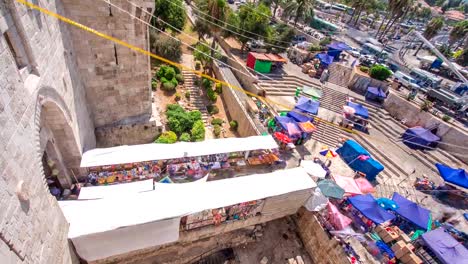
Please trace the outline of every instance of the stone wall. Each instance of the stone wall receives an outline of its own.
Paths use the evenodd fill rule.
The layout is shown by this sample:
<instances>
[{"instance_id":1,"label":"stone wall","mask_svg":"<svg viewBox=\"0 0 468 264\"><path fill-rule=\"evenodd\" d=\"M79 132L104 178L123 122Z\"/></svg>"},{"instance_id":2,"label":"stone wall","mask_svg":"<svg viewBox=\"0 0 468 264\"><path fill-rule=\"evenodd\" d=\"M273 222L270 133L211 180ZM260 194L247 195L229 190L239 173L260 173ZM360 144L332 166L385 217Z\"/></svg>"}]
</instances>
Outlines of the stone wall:
<instances>
[{"instance_id":1,"label":"stone wall","mask_svg":"<svg viewBox=\"0 0 468 264\"><path fill-rule=\"evenodd\" d=\"M354 69L353 73L350 79L348 87L354 91L361 94L365 94L367 92L367 88L370 87L374 87L381 88L384 92L388 91L388 89L389 83L385 81L382 81L372 78L368 75L358 71L357 69Z\"/></svg>"},{"instance_id":2,"label":"stone wall","mask_svg":"<svg viewBox=\"0 0 468 264\"><path fill-rule=\"evenodd\" d=\"M229 223L225 223L218 226L210 226L188 231L182 231L177 242L161 246L134 251L127 254L116 256L98 261L93 263L99 264L122 263L136 263L135 260L139 263L185 263L189 260L219 245L215 244L219 236L221 241L223 237L228 236L232 237L231 241L233 244L226 243L226 247L233 246L237 244L246 242L245 235L251 233L243 229L250 228L256 225L267 222L287 216L295 214L299 209L311 195L311 190L304 190L267 198L263 207L261 210L262 214L243 221L237 221ZM237 231L240 235L235 235Z\"/></svg>"},{"instance_id":3,"label":"stone wall","mask_svg":"<svg viewBox=\"0 0 468 264\"><path fill-rule=\"evenodd\" d=\"M250 116L245 105L247 97L245 94L241 94L242 98L238 95L238 93L229 87L223 85L223 90L222 97L230 116L232 120L236 120L238 123L238 131L241 137L245 137L249 136L260 135L260 132L257 128L253 120ZM219 67L218 63L214 62L214 71L217 79L233 84L224 76Z\"/></svg>"},{"instance_id":4,"label":"stone wall","mask_svg":"<svg viewBox=\"0 0 468 264\"><path fill-rule=\"evenodd\" d=\"M315 264L334 264L338 263L342 264L349 263L347 257L338 241L334 238L330 238L322 227L314 214L308 211L303 206L294 218L296 223L298 233L301 238L305 248Z\"/></svg>"},{"instance_id":5,"label":"stone wall","mask_svg":"<svg viewBox=\"0 0 468 264\"><path fill-rule=\"evenodd\" d=\"M110 125L121 125L149 120L152 113L151 103L150 66L149 57L145 55L129 49L75 27L68 26L75 44L74 54L77 58L78 67L84 83L88 102L92 113L94 123L97 128ZM140 21L134 19L129 15L101 1L87 0L63 0L66 11L66 16L82 24L143 49L148 50L149 46L149 40L147 26ZM113 4L148 22L151 16L141 10L136 8L125 0L114 0ZM154 10L154 0L133 0L134 3L146 10Z\"/></svg>"},{"instance_id":6,"label":"stone wall","mask_svg":"<svg viewBox=\"0 0 468 264\"><path fill-rule=\"evenodd\" d=\"M162 126L157 124L157 122L151 119L150 122L139 123L127 125L112 126L104 127L97 128L95 132L96 133L97 147L103 148L107 147L111 147L117 145L125 145L144 144L153 142L156 137L162 132Z\"/></svg>"},{"instance_id":7,"label":"stone wall","mask_svg":"<svg viewBox=\"0 0 468 264\"><path fill-rule=\"evenodd\" d=\"M468 145L468 131L464 128L456 127L438 118L427 112L421 111L419 106L412 102L410 102L403 98L391 92L385 101L384 108L394 117L398 120L406 119L405 123L408 127L419 126L430 128L438 125L439 127L437 134L441 139L441 143L438 147L447 151L454 155L466 163L468 163L468 156L466 156Z\"/></svg>"},{"instance_id":8,"label":"stone wall","mask_svg":"<svg viewBox=\"0 0 468 264\"><path fill-rule=\"evenodd\" d=\"M45 125L49 127L54 135L53 145L73 147L73 153L61 153L70 154L74 157L95 146L94 127L86 101L83 84L77 70L73 52L73 43L63 23L26 7L19 3L10 0L0 2L0 155L0 263L72 263L71 253L68 244L68 225L54 197L50 194L45 182L41 160L45 145L40 145L41 131ZM60 1L30 1L54 12L63 13L63 8ZM61 129L54 125L62 124Z\"/></svg>"}]
</instances>

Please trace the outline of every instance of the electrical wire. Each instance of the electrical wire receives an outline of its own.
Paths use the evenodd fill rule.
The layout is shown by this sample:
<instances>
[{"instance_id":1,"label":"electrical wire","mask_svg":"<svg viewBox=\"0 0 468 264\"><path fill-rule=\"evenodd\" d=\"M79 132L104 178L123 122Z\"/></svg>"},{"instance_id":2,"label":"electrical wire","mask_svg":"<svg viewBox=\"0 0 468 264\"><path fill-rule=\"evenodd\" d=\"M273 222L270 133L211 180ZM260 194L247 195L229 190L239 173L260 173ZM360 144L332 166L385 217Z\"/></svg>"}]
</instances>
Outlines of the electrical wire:
<instances>
[{"instance_id":1,"label":"electrical wire","mask_svg":"<svg viewBox=\"0 0 468 264\"><path fill-rule=\"evenodd\" d=\"M77 22L60 15L24 0L15 0L18 2L31 8L39 11L45 14L56 18L64 22L96 35L103 38L114 42L118 44L133 50L154 58L174 66L182 68L213 81L218 82L231 88L232 89L240 91L249 95L272 103L278 105L282 106L282 104L278 103L266 98L257 95L250 92L246 91L242 88L212 77L203 73L203 72L191 69L191 68L181 64L172 61L160 56L154 54L148 51L111 36L98 31L83 25ZM313 117L319 120L337 127L342 130L348 131L353 134L360 134L355 131L342 128L336 124L327 121L317 117ZM445 144L463 148L457 145L453 144L445 143ZM452 151L449 153L461 154ZM464 153L460 155L465 156ZM287 105L286 108L290 108Z\"/></svg>"}]
</instances>

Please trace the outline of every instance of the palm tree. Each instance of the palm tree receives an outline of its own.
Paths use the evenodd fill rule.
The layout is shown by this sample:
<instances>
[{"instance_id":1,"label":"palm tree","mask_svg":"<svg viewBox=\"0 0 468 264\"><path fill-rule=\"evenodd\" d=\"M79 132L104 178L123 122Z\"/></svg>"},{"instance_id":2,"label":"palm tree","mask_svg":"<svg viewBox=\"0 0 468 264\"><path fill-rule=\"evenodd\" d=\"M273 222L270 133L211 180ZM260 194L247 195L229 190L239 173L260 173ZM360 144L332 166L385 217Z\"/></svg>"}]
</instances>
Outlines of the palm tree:
<instances>
[{"instance_id":1,"label":"palm tree","mask_svg":"<svg viewBox=\"0 0 468 264\"><path fill-rule=\"evenodd\" d=\"M467 37L468 31L468 20L464 20L459 22L454 26L450 32L449 37L449 46L451 47L455 42L464 38Z\"/></svg>"},{"instance_id":2,"label":"palm tree","mask_svg":"<svg viewBox=\"0 0 468 264\"><path fill-rule=\"evenodd\" d=\"M385 20L386 19L382 20L381 26L380 26L376 36L377 37L379 36L379 32L381 33L380 38L384 38L383 37L392 27L396 21L405 16L413 5L414 0L389 0L388 3L389 12L387 16L388 18L387 24L383 27Z\"/></svg>"},{"instance_id":3,"label":"palm tree","mask_svg":"<svg viewBox=\"0 0 468 264\"><path fill-rule=\"evenodd\" d=\"M437 35L440 30L444 26L444 22L442 18L440 17L436 17L431 20L426 27L425 31L423 33L424 38L425 38L428 40L432 39L433 37ZM423 41L416 51L414 55L415 56L417 56L418 53L424 44L424 42Z\"/></svg>"},{"instance_id":4,"label":"palm tree","mask_svg":"<svg viewBox=\"0 0 468 264\"><path fill-rule=\"evenodd\" d=\"M314 14L313 9L315 2L315 0L293 0L288 3L286 3L284 10L284 14L285 14L290 17L294 17L294 25L296 25L298 20L303 19L305 23L310 22L310 20L314 18Z\"/></svg>"},{"instance_id":5,"label":"palm tree","mask_svg":"<svg viewBox=\"0 0 468 264\"><path fill-rule=\"evenodd\" d=\"M274 9L272 14L272 18L275 18L278 7L284 3L286 1L282 0L272 0L272 3L274 3Z\"/></svg>"}]
</instances>

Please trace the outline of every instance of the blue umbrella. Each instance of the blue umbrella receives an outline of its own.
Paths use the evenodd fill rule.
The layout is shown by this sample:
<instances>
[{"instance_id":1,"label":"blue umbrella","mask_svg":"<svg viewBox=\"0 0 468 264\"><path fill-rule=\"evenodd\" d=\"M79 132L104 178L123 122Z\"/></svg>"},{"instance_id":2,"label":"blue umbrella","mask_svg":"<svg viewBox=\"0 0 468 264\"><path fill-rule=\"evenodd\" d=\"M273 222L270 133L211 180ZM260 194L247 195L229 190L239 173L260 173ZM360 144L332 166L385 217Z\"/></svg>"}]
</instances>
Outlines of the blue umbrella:
<instances>
[{"instance_id":1,"label":"blue umbrella","mask_svg":"<svg viewBox=\"0 0 468 264\"><path fill-rule=\"evenodd\" d=\"M381 207L386 210L395 210L399 208L399 206L392 200L388 198L383 198L385 197L381 198L376 199L376 200L380 207Z\"/></svg>"}]
</instances>

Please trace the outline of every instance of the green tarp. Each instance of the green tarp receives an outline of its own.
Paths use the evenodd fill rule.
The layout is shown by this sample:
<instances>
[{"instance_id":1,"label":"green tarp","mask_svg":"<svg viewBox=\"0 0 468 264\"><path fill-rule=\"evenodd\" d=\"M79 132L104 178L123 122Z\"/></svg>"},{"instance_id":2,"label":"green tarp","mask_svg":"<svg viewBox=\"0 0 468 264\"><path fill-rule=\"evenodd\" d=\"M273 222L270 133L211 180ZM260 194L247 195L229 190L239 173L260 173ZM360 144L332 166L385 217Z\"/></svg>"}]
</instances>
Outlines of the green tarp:
<instances>
[{"instance_id":1,"label":"green tarp","mask_svg":"<svg viewBox=\"0 0 468 264\"><path fill-rule=\"evenodd\" d=\"M303 91L305 94L311 96L313 99L318 100L322 97L323 92L320 90L312 87L304 86Z\"/></svg>"},{"instance_id":2,"label":"green tarp","mask_svg":"<svg viewBox=\"0 0 468 264\"><path fill-rule=\"evenodd\" d=\"M256 60L254 68L255 71L262 73L270 73L271 69L272 63L271 61L266 61Z\"/></svg>"}]
</instances>

